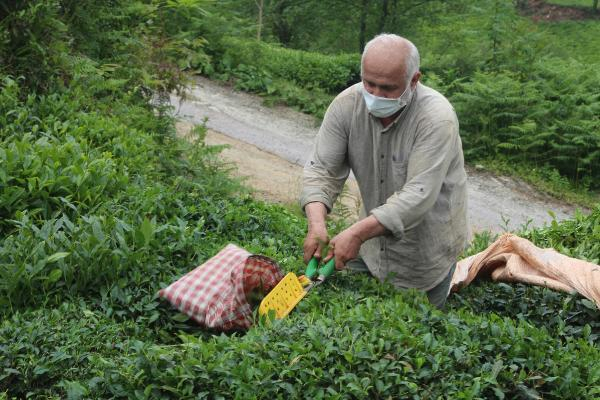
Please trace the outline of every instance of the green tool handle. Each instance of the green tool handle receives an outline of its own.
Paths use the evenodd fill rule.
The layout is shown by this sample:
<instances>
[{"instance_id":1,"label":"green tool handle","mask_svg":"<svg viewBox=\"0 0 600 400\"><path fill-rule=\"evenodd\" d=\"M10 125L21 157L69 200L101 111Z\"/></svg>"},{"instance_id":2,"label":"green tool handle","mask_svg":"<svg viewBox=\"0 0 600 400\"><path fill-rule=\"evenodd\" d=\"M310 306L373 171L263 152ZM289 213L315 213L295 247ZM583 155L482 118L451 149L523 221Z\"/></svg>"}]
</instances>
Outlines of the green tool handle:
<instances>
[{"instance_id":1,"label":"green tool handle","mask_svg":"<svg viewBox=\"0 0 600 400\"><path fill-rule=\"evenodd\" d=\"M331 258L327 263L318 270L319 273L319 277L326 278L332 275L335 269L335 258Z\"/></svg>"},{"instance_id":2,"label":"green tool handle","mask_svg":"<svg viewBox=\"0 0 600 400\"><path fill-rule=\"evenodd\" d=\"M326 264L319 268L319 260L313 256L309 262L306 269L305 274L306 277L312 280L316 275L321 276L325 278L333 274L335 267L335 259L333 258L329 260Z\"/></svg>"},{"instance_id":3,"label":"green tool handle","mask_svg":"<svg viewBox=\"0 0 600 400\"><path fill-rule=\"evenodd\" d=\"M319 263L319 261L317 258L313 257L309 262L306 269L305 274L306 277L312 280L315 276L316 276Z\"/></svg>"}]
</instances>

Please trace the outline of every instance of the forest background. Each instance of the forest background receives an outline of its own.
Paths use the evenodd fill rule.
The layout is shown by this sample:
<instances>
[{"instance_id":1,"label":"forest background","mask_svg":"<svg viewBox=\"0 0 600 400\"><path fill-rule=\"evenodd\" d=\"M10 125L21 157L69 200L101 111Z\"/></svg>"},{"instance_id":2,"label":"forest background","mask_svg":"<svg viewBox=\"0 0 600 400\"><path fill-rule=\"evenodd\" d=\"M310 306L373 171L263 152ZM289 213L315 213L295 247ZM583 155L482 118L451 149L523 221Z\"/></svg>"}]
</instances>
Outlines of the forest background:
<instances>
[{"instance_id":1,"label":"forest background","mask_svg":"<svg viewBox=\"0 0 600 400\"><path fill-rule=\"evenodd\" d=\"M164 0L130 1L8 0L0 6L0 398L390 398L595 398L600 390L599 350L600 314L594 304L580 297L522 285L480 283L452 296L445 315L431 308L419 292L400 292L366 277L341 274L301 303L293 316L269 326L259 324L248 333L218 334L203 331L159 300L156 292L231 242L279 261L285 270L302 271L301 244L306 225L299 212L254 200L240 184L231 179L216 158L219 148L203 145L203 126L194 129L192 144L177 139L165 94L184 89L189 73L201 73L320 116L335 93L359 79L359 51L367 39L381 31L400 33L420 46L425 82L449 96L458 111L467 160L532 176L556 192L579 191L592 212L539 229L525 227L518 233L539 245L597 263L600 259L600 210L593 193L599 186L600 131L599 22L591 8L598 4L582 2L587 20L537 23L524 14L533 2L496 0L468 1L252 1ZM485 233L477 236L465 255L484 249L494 237ZM331 221L332 233L344 225L344 221Z\"/></svg>"},{"instance_id":2,"label":"forest background","mask_svg":"<svg viewBox=\"0 0 600 400\"><path fill-rule=\"evenodd\" d=\"M598 21L593 2L576 2L582 11L589 10L589 20L536 23L521 15L536 10L526 8L523 2L498 1L481 3L446 1L366 1L298 2L281 0L264 2L244 1L231 2L230 11L241 17L256 14L256 20L235 24L239 27L254 23L244 36L237 34L221 40L222 47L214 46L217 63L202 69L207 73L219 72L237 78L237 88L264 94L272 100L294 105L303 111L322 117L333 96L350 84L359 80L359 54L366 41L379 32L394 32L408 37L416 43L421 52L423 81L448 96L459 114L466 159L472 163L477 162L494 170L516 174L560 197L574 189L597 190L600 160L599 115L600 71L597 67L600 57L600 45L597 40L586 40L598 33ZM581 201L588 206L598 200L584 196ZM247 39L253 33L262 38L262 43Z\"/></svg>"}]
</instances>

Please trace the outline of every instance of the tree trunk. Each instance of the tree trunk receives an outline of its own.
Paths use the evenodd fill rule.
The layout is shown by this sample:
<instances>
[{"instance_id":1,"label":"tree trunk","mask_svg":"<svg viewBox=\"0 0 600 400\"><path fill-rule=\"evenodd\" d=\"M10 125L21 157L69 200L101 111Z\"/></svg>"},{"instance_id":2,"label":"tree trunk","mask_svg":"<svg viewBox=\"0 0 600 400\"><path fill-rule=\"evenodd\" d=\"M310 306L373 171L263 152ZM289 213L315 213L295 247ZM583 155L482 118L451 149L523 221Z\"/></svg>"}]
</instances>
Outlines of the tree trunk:
<instances>
[{"instance_id":1,"label":"tree trunk","mask_svg":"<svg viewBox=\"0 0 600 400\"><path fill-rule=\"evenodd\" d=\"M286 10L290 4L285 0L281 0L275 4L271 12L272 26L273 32L277 37L280 43L285 45L289 45L292 37L292 28L286 18L285 14Z\"/></svg>"},{"instance_id":2,"label":"tree trunk","mask_svg":"<svg viewBox=\"0 0 600 400\"><path fill-rule=\"evenodd\" d=\"M598 10L598 2L600 1L596 0L593 0L593 2L592 9L597 12Z\"/></svg>"},{"instance_id":3,"label":"tree trunk","mask_svg":"<svg viewBox=\"0 0 600 400\"><path fill-rule=\"evenodd\" d=\"M378 28L378 33L380 33L384 32L386 22L389 12L388 3L390 2L387 0L382 0L382 7Z\"/></svg>"},{"instance_id":4,"label":"tree trunk","mask_svg":"<svg viewBox=\"0 0 600 400\"><path fill-rule=\"evenodd\" d=\"M261 40L262 26L263 14L264 0L257 1L255 0L255 2L258 8L258 17L257 36L257 40L260 41Z\"/></svg>"},{"instance_id":5,"label":"tree trunk","mask_svg":"<svg viewBox=\"0 0 600 400\"><path fill-rule=\"evenodd\" d=\"M362 7L360 16L359 31L359 52L362 53L366 42L365 38L366 36L366 22L368 10L368 0L362 0Z\"/></svg>"},{"instance_id":6,"label":"tree trunk","mask_svg":"<svg viewBox=\"0 0 600 400\"><path fill-rule=\"evenodd\" d=\"M391 31L396 32L396 28L398 20L397 16L398 4L398 0L392 0L391 9L391 20L390 24L391 28Z\"/></svg>"}]
</instances>

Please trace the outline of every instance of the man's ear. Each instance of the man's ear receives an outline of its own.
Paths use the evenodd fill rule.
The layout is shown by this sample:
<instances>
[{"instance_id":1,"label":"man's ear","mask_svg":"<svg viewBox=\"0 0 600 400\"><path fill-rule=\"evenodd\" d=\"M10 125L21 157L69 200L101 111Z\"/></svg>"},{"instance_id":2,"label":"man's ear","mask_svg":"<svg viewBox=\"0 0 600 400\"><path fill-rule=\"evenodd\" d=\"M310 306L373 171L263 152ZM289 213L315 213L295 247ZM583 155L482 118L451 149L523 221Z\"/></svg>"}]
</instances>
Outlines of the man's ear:
<instances>
[{"instance_id":1,"label":"man's ear","mask_svg":"<svg viewBox=\"0 0 600 400\"><path fill-rule=\"evenodd\" d=\"M421 76L421 72L419 71L417 71L413 76L412 80L411 81L411 85L414 88L419 81Z\"/></svg>"}]
</instances>

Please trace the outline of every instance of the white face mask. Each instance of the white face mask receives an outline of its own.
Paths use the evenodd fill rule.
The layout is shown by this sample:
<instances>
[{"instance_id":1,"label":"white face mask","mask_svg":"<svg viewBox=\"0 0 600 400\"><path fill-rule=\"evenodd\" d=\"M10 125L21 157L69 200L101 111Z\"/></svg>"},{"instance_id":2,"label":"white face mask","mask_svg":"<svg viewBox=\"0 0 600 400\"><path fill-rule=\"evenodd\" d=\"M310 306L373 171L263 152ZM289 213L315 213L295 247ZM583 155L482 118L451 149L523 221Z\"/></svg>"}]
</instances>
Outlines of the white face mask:
<instances>
[{"instance_id":1,"label":"white face mask","mask_svg":"<svg viewBox=\"0 0 600 400\"><path fill-rule=\"evenodd\" d=\"M362 93L367 107L370 113L374 116L380 118L385 118L394 114L407 105L410 101L413 92L410 83L399 98L388 98L378 97L371 94L363 87Z\"/></svg>"}]
</instances>

